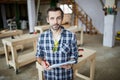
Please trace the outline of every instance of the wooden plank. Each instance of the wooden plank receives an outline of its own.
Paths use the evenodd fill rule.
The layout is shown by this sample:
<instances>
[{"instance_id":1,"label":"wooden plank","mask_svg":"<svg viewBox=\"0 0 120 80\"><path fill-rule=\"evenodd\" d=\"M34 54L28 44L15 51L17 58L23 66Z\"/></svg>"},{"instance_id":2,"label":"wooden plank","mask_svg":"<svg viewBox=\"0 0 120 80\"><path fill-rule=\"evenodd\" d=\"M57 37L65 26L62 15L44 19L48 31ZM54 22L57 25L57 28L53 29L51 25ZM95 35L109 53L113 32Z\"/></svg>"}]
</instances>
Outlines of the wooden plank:
<instances>
[{"instance_id":1,"label":"wooden plank","mask_svg":"<svg viewBox=\"0 0 120 80\"><path fill-rule=\"evenodd\" d=\"M94 80L94 76L95 68L95 59L94 58L96 57L94 57L91 62L90 67L90 80Z\"/></svg>"},{"instance_id":2,"label":"wooden plank","mask_svg":"<svg viewBox=\"0 0 120 80\"><path fill-rule=\"evenodd\" d=\"M36 68L40 70L41 71L43 71L44 70L42 66L37 62L36 63Z\"/></svg>"},{"instance_id":3,"label":"wooden plank","mask_svg":"<svg viewBox=\"0 0 120 80\"><path fill-rule=\"evenodd\" d=\"M81 29L76 26L72 26L68 28L65 28L70 31L75 33L76 32L81 31Z\"/></svg>"},{"instance_id":4,"label":"wooden plank","mask_svg":"<svg viewBox=\"0 0 120 80\"><path fill-rule=\"evenodd\" d=\"M43 70L44 70L42 66L37 62L36 63L36 67L38 70L38 74L39 80L44 80L43 77Z\"/></svg>"},{"instance_id":5,"label":"wooden plank","mask_svg":"<svg viewBox=\"0 0 120 80\"><path fill-rule=\"evenodd\" d=\"M75 73L76 76L81 78L85 80L90 80L90 78L84 75L78 73L78 70L76 70Z\"/></svg>"},{"instance_id":6,"label":"wooden plank","mask_svg":"<svg viewBox=\"0 0 120 80\"><path fill-rule=\"evenodd\" d=\"M46 30L50 28L50 25L42 25L40 26L35 26L34 28L35 32L39 31L41 33Z\"/></svg>"},{"instance_id":7,"label":"wooden plank","mask_svg":"<svg viewBox=\"0 0 120 80\"><path fill-rule=\"evenodd\" d=\"M27 53L26 53L22 55L18 56L18 63L20 64L18 64L20 67L30 63L36 61L35 55L35 51Z\"/></svg>"},{"instance_id":8,"label":"wooden plank","mask_svg":"<svg viewBox=\"0 0 120 80\"><path fill-rule=\"evenodd\" d=\"M26 34L19 36L15 37L15 39L8 38L2 39L3 44L7 43L7 45L11 46L12 45L17 46L15 45L22 44L20 45L31 42L32 41L37 39L39 34Z\"/></svg>"},{"instance_id":9,"label":"wooden plank","mask_svg":"<svg viewBox=\"0 0 120 80\"><path fill-rule=\"evenodd\" d=\"M0 55L5 54L5 52L4 47L0 47ZM19 45L15 47L17 48L15 49L20 50L21 49L22 51L24 46L23 45ZM8 52L11 52L10 47L8 47Z\"/></svg>"},{"instance_id":10,"label":"wooden plank","mask_svg":"<svg viewBox=\"0 0 120 80\"><path fill-rule=\"evenodd\" d=\"M12 46L10 46L11 50L11 55L12 53L11 57L12 55L12 60L13 66L16 72L17 69L19 69L18 62L18 57L16 49L16 47Z\"/></svg>"},{"instance_id":11,"label":"wooden plank","mask_svg":"<svg viewBox=\"0 0 120 80\"><path fill-rule=\"evenodd\" d=\"M6 37L19 35L23 34L23 31L21 30L10 30L12 31L8 30L10 31L1 31L0 34L0 38Z\"/></svg>"}]
</instances>

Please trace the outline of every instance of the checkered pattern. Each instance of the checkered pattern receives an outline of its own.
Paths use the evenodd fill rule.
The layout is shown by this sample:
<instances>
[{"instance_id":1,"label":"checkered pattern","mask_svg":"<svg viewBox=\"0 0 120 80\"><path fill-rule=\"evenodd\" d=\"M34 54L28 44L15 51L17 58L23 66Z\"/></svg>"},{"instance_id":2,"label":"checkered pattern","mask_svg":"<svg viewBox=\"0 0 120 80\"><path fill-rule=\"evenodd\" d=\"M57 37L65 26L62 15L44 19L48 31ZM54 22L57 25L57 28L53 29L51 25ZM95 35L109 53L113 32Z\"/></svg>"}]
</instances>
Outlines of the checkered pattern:
<instances>
[{"instance_id":1,"label":"checkered pattern","mask_svg":"<svg viewBox=\"0 0 120 80\"><path fill-rule=\"evenodd\" d=\"M59 41L59 45L57 51L55 52L53 52L54 43L51 30L50 29L41 34L38 40L37 49L36 57L39 57L47 60L50 64L50 65L54 64L61 63L65 62L71 59L71 58L76 60L77 63L78 55L77 43L76 39L75 34L71 32L66 30L62 27L61 37ZM44 71L45 80L70 80L72 79L72 75L73 73L72 69L66 69L59 67L55 68L54 68L51 70Z\"/></svg>"}]
</instances>

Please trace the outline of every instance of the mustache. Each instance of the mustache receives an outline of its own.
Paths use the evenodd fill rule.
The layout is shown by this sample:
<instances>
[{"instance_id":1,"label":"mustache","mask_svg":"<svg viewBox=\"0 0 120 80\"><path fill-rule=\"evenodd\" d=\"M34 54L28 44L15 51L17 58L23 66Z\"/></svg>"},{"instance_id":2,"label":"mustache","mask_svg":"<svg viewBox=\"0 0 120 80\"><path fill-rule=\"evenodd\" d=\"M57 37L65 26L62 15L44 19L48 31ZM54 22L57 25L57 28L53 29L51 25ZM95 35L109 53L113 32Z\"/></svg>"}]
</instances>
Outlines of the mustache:
<instances>
[{"instance_id":1,"label":"mustache","mask_svg":"<svg viewBox=\"0 0 120 80\"><path fill-rule=\"evenodd\" d=\"M52 24L54 25L49 25L49 27L56 26L61 26L58 24Z\"/></svg>"},{"instance_id":2,"label":"mustache","mask_svg":"<svg viewBox=\"0 0 120 80\"><path fill-rule=\"evenodd\" d=\"M52 26L59 26L59 24L55 24Z\"/></svg>"}]
</instances>

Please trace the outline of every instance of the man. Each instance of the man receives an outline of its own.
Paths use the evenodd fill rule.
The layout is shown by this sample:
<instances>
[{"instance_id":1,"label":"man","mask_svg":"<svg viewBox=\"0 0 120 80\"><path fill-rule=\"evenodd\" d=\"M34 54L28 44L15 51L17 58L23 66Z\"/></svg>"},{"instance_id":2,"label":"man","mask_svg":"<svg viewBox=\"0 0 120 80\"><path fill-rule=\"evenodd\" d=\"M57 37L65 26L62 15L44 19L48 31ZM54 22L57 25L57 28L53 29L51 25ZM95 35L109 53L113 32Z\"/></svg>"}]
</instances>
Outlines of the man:
<instances>
[{"instance_id":1,"label":"man","mask_svg":"<svg viewBox=\"0 0 120 80\"><path fill-rule=\"evenodd\" d=\"M49 23L50 27L50 29L46 31L41 34L38 40L37 51L36 55L38 63L42 65L45 70L44 71L44 76L45 80L72 80L73 71L72 69L72 65L70 64L64 65L59 67L53 68L52 69L48 67L54 64L62 63L66 62L70 60L75 60L77 63L78 54L77 43L76 39L75 34L71 32L64 29L61 25L63 18L64 13L63 12L60 8L56 7L57 8L52 8L48 9L47 14L48 15L47 18L47 22Z\"/></svg>"}]
</instances>

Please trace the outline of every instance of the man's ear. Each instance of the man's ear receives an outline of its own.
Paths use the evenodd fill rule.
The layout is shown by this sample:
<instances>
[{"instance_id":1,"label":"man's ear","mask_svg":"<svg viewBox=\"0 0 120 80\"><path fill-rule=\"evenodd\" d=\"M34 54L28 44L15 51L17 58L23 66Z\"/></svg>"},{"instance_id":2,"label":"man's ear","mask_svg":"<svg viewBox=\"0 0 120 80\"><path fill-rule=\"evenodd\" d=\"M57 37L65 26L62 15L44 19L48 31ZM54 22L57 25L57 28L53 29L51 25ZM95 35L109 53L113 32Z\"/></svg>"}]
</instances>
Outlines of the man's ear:
<instances>
[{"instance_id":1,"label":"man's ear","mask_svg":"<svg viewBox=\"0 0 120 80\"><path fill-rule=\"evenodd\" d=\"M49 20L47 16L46 20L48 24L49 22Z\"/></svg>"}]
</instances>

